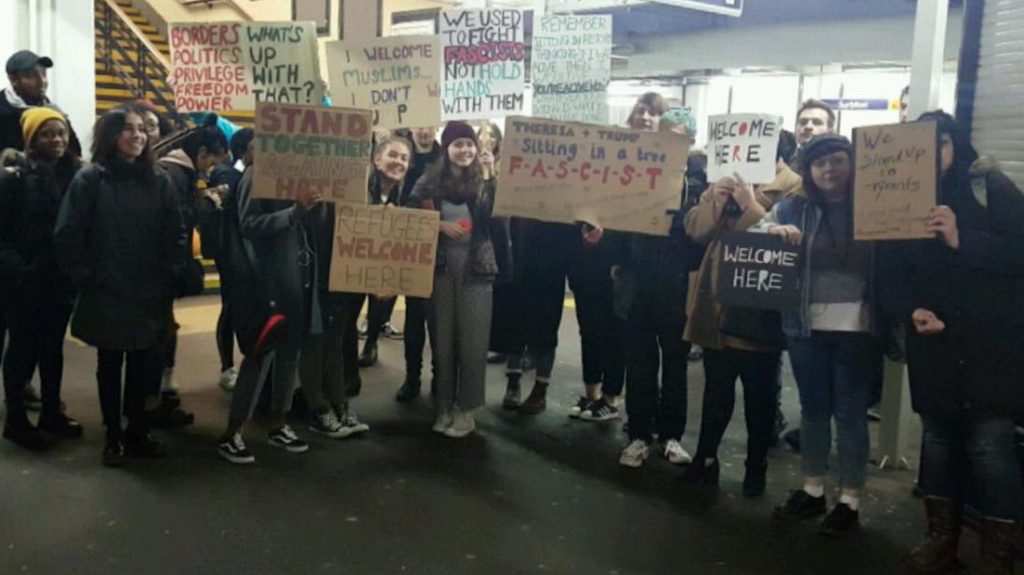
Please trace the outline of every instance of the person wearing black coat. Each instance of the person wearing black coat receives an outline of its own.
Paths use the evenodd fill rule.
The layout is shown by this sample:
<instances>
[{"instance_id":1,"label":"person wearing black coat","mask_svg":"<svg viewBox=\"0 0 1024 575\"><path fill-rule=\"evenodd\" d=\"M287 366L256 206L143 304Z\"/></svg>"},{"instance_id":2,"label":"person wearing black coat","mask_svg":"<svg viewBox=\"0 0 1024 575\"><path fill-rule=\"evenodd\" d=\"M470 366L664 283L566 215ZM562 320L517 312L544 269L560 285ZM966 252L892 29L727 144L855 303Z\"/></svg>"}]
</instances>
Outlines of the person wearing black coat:
<instances>
[{"instance_id":1,"label":"person wearing black coat","mask_svg":"<svg viewBox=\"0 0 1024 575\"><path fill-rule=\"evenodd\" d=\"M884 309L906 326L906 350L913 407L922 417L924 431L921 480L929 526L927 539L910 553L910 565L920 571L955 570L962 507L968 491L977 499L972 502L985 517L979 573L1013 573L1022 509L1022 477L1015 449L1015 419L1024 414L1024 353L1024 308L1018 302L1024 290L1024 195L1005 175L978 158L965 131L949 115L940 111L925 113L918 121L936 121L942 141L940 152L942 171L939 206L933 210L927 228L936 234L936 240L891 242L882 245L879 289Z\"/></svg>"},{"instance_id":2,"label":"person wearing black coat","mask_svg":"<svg viewBox=\"0 0 1024 575\"><path fill-rule=\"evenodd\" d=\"M20 118L25 111L34 107L46 106L63 113L46 95L47 84L47 70L55 65L49 57L41 57L28 50L21 50L10 56L6 63L6 72L10 87L0 91L0 150L13 149L24 150L27 143L24 141ZM69 135L68 151L74 156L82 157L82 150L80 142L65 114L65 121L68 125Z\"/></svg>"},{"instance_id":3,"label":"person wearing black coat","mask_svg":"<svg viewBox=\"0 0 1024 575\"><path fill-rule=\"evenodd\" d=\"M62 413L60 395L63 366L63 343L75 293L68 278L58 267L54 249L53 230L62 199L80 165L79 159L68 151L69 130L63 115L52 109L38 107L26 111L22 116L24 138L29 145L14 166L0 175L0 282L3 293L0 314L10 319L11 345L3 371L7 415L3 436L29 449L44 449L48 443L41 431L66 439L80 438L83 432L80 423ZM38 365L44 402L37 429L27 419L24 391Z\"/></svg>"},{"instance_id":4,"label":"person wearing black coat","mask_svg":"<svg viewBox=\"0 0 1024 575\"><path fill-rule=\"evenodd\" d=\"M154 165L140 110L127 104L109 111L98 120L94 129L92 157L95 163L78 172L62 202L55 228L54 243L60 266L79 291L71 324L73 336L98 349L97 377L107 440L103 456L104 465L117 466L124 464L126 455L152 457L164 454L161 444L152 436L144 413L145 393L159 383L161 367L159 348L171 324L174 289L180 275L180 255L185 238L176 199L166 173ZM127 363L124 384L124 410L128 420L127 430L121 427L122 366Z\"/></svg>"}]
</instances>

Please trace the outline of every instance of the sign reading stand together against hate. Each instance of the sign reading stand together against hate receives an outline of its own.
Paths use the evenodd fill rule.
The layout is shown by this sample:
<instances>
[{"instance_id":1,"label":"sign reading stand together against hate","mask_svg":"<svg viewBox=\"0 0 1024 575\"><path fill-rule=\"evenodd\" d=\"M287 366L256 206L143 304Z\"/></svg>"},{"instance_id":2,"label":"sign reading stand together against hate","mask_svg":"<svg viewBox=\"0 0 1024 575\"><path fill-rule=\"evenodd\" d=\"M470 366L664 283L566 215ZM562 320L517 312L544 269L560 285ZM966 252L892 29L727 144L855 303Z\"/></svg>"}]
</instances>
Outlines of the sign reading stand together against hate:
<instances>
[{"instance_id":1,"label":"sign reading stand together against hate","mask_svg":"<svg viewBox=\"0 0 1024 575\"><path fill-rule=\"evenodd\" d=\"M441 123L440 82L441 59L438 36L421 36L382 37L366 43L331 42L327 44L326 57L332 92L337 103L374 110L374 126L384 128L437 126Z\"/></svg>"},{"instance_id":2,"label":"sign reading stand together against hate","mask_svg":"<svg viewBox=\"0 0 1024 575\"><path fill-rule=\"evenodd\" d=\"M612 17L608 15L582 15L578 16L556 16L540 18L533 31L531 68L533 92L532 116L561 120L604 124L608 123L607 87L611 78L612 34Z\"/></svg>"},{"instance_id":3,"label":"sign reading stand together against hate","mask_svg":"<svg viewBox=\"0 0 1024 575\"><path fill-rule=\"evenodd\" d=\"M721 257L717 282L718 299L721 304L751 308L784 311L794 309L799 305L800 297L799 285L801 248L786 243L779 237L766 234L730 231L723 233Z\"/></svg>"},{"instance_id":4,"label":"sign reading stand together against hate","mask_svg":"<svg viewBox=\"0 0 1024 575\"><path fill-rule=\"evenodd\" d=\"M367 203L367 182L371 151L371 112L366 110L268 103L259 102L256 108L254 150L253 197L271 199L295 199L300 193L319 192L324 201Z\"/></svg>"},{"instance_id":5,"label":"sign reading stand together against hate","mask_svg":"<svg viewBox=\"0 0 1024 575\"><path fill-rule=\"evenodd\" d=\"M382 296L403 295L428 298L432 293L440 214L434 210L409 209L387 206L337 204L335 234L328 290L335 292L369 293Z\"/></svg>"},{"instance_id":6,"label":"sign reading stand together against hate","mask_svg":"<svg viewBox=\"0 0 1024 575\"><path fill-rule=\"evenodd\" d=\"M778 116L755 114L728 114L711 116L709 120L709 138L707 147L708 159L708 180L713 183L724 177L733 177L736 173L748 184L760 184L771 183L776 177L776 159L782 118Z\"/></svg>"},{"instance_id":7,"label":"sign reading stand together against hate","mask_svg":"<svg viewBox=\"0 0 1024 575\"><path fill-rule=\"evenodd\" d=\"M525 72L524 15L522 11L503 9L441 11L440 34L444 60L442 92L443 121L458 120L487 119L522 112L524 105Z\"/></svg>"},{"instance_id":8,"label":"sign reading stand together against hate","mask_svg":"<svg viewBox=\"0 0 1024 575\"><path fill-rule=\"evenodd\" d=\"M926 228L929 214L937 203L938 177L939 169L937 128L935 122L914 122L908 123L858 128L854 130L853 221L855 240L888 240L933 238Z\"/></svg>"},{"instance_id":9,"label":"sign reading stand together against hate","mask_svg":"<svg viewBox=\"0 0 1024 575\"><path fill-rule=\"evenodd\" d=\"M529 218L552 222L572 223L582 221L608 229L664 236L668 235L672 216L667 212L679 209L689 145L677 134L639 132L626 129L515 116L506 119L503 152L494 210L496 214Z\"/></svg>"},{"instance_id":10,"label":"sign reading stand together against hate","mask_svg":"<svg viewBox=\"0 0 1024 575\"><path fill-rule=\"evenodd\" d=\"M256 102L269 102L314 105L322 103L323 91L318 65L318 50L314 23L309 22L223 22L219 23L173 23L168 26L172 66L170 82L175 95L175 107L181 112L216 112L234 110L255 110Z\"/></svg>"}]
</instances>

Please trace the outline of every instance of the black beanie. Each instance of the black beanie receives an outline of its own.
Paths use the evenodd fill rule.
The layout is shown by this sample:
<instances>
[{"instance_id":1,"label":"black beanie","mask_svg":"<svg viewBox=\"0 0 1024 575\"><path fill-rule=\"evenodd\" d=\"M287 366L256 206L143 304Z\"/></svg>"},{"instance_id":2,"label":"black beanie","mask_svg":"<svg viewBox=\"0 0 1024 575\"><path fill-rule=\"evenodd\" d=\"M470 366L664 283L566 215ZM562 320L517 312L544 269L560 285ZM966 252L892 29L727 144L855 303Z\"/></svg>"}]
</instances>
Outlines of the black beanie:
<instances>
[{"instance_id":1,"label":"black beanie","mask_svg":"<svg viewBox=\"0 0 1024 575\"><path fill-rule=\"evenodd\" d=\"M459 121L448 122L442 133L441 140L441 146L445 150L451 143L460 138L470 138L475 144L477 141L477 135L474 129L468 123Z\"/></svg>"},{"instance_id":2,"label":"black beanie","mask_svg":"<svg viewBox=\"0 0 1024 575\"><path fill-rule=\"evenodd\" d=\"M839 151L845 152L848 156L852 156L852 146L849 140L844 136L828 133L815 136L805 145L800 153L800 174L806 181L810 179L810 167L813 162L823 157Z\"/></svg>"}]
</instances>

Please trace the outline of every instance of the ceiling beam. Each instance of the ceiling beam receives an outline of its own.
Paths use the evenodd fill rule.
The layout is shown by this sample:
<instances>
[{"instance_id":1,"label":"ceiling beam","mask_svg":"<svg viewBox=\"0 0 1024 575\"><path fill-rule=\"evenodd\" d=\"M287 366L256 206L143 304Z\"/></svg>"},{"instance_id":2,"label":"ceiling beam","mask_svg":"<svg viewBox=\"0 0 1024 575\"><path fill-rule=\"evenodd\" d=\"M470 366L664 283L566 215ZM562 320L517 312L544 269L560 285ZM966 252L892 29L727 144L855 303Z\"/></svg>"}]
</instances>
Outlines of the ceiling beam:
<instances>
[{"instance_id":1,"label":"ceiling beam","mask_svg":"<svg viewBox=\"0 0 1024 575\"><path fill-rule=\"evenodd\" d=\"M670 6L735 17L740 17L742 13L744 0L548 0L548 7L555 12L568 12L628 7L655 3Z\"/></svg>"}]
</instances>

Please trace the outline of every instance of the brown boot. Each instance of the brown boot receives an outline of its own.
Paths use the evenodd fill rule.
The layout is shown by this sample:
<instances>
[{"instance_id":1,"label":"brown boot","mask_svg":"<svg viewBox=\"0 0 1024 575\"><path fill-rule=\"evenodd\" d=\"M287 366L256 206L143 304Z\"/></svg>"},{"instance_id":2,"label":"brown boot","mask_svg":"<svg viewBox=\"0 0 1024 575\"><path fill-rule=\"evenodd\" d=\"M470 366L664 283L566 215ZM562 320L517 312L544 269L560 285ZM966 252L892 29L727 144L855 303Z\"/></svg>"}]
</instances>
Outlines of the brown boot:
<instances>
[{"instance_id":1,"label":"brown boot","mask_svg":"<svg viewBox=\"0 0 1024 575\"><path fill-rule=\"evenodd\" d=\"M1017 524L1011 521L987 518L984 523L984 528L982 537L981 554L978 567L971 572L975 575L1013 575L1020 532Z\"/></svg>"},{"instance_id":2,"label":"brown boot","mask_svg":"<svg viewBox=\"0 0 1024 575\"><path fill-rule=\"evenodd\" d=\"M519 407L519 413L527 415L535 415L540 413L546 409L546 393L548 384L544 382L536 382L529 395L525 401Z\"/></svg>"},{"instance_id":3,"label":"brown boot","mask_svg":"<svg viewBox=\"0 0 1024 575\"><path fill-rule=\"evenodd\" d=\"M929 496L924 498L928 522L928 530L926 539L913 548L907 560L910 567L919 573L956 573L957 567L956 555L960 530L959 508L951 499Z\"/></svg>"}]
</instances>

